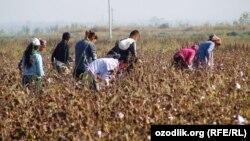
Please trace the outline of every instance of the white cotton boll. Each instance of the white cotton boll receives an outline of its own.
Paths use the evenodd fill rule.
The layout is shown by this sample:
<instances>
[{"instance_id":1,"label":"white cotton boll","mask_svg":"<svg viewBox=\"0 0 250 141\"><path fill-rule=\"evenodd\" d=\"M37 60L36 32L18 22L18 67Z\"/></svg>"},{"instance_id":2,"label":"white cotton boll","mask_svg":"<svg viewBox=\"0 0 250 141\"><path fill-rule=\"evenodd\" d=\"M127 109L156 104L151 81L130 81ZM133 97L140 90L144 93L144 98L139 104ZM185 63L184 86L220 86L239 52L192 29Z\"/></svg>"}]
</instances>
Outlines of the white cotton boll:
<instances>
[{"instance_id":1,"label":"white cotton boll","mask_svg":"<svg viewBox=\"0 0 250 141\"><path fill-rule=\"evenodd\" d=\"M70 74L70 71L67 67L65 70L65 74Z\"/></svg>"},{"instance_id":2,"label":"white cotton boll","mask_svg":"<svg viewBox=\"0 0 250 141\"><path fill-rule=\"evenodd\" d=\"M102 133L103 132L99 130L97 133L98 136L101 137Z\"/></svg>"},{"instance_id":3,"label":"white cotton boll","mask_svg":"<svg viewBox=\"0 0 250 141\"><path fill-rule=\"evenodd\" d=\"M109 78L105 78L105 81L104 79L106 86L110 86L110 82L109 84L110 80Z\"/></svg>"},{"instance_id":4,"label":"white cotton boll","mask_svg":"<svg viewBox=\"0 0 250 141\"><path fill-rule=\"evenodd\" d=\"M214 85L212 85L212 89L215 90L216 90L216 86Z\"/></svg>"},{"instance_id":5,"label":"white cotton boll","mask_svg":"<svg viewBox=\"0 0 250 141\"><path fill-rule=\"evenodd\" d=\"M203 100L205 99L205 96L201 96L200 99Z\"/></svg>"},{"instance_id":6,"label":"white cotton boll","mask_svg":"<svg viewBox=\"0 0 250 141\"><path fill-rule=\"evenodd\" d=\"M173 119L175 118L171 115L167 118L171 121L175 120Z\"/></svg>"},{"instance_id":7,"label":"white cotton boll","mask_svg":"<svg viewBox=\"0 0 250 141\"><path fill-rule=\"evenodd\" d=\"M149 134L147 137L148 140L151 140L151 136Z\"/></svg>"},{"instance_id":8,"label":"white cotton boll","mask_svg":"<svg viewBox=\"0 0 250 141\"><path fill-rule=\"evenodd\" d=\"M160 99L157 99L157 103L160 103L161 102Z\"/></svg>"},{"instance_id":9,"label":"white cotton boll","mask_svg":"<svg viewBox=\"0 0 250 141\"><path fill-rule=\"evenodd\" d=\"M235 124L242 125L245 123L245 119L240 115L237 115L236 118L235 122L237 123Z\"/></svg>"},{"instance_id":10,"label":"white cotton boll","mask_svg":"<svg viewBox=\"0 0 250 141\"><path fill-rule=\"evenodd\" d=\"M241 70L240 75L242 78L244 74Z\"/></svg>"},{"instance_id":11,"label":"white cotton boll","mask_svg":"<svg viewBox=\"0 0 250 141\"><path fill-rule=\"evenodd\" d=\"M217 125L217 122L215 121L214 120L213 125Z\"/></svg>"},{"instance_id":12,"label":"white cotton boll","mask_svg":"<svg viewBox=\"0 0 250 141\"><path fill-rule=\"evenodd\" d=\"M51 83L53 81L51 80L53 79L49 78L47 79L48 83Z\"/></svg>"},{"instance_id":13,"label":"white cotton boll","mask_svg":"<svg viewBox=\"0 0 250 141\"><path fill-rule=\"evenodd\" d=\"M124 118L124 114L121 112L119 112L118 115L119 118L122 119Z\"/></svg>"},{"instance_id":14,"label":"white cotton boll","mask_svg":"<svg viewBox=\"0 0 250 141\"><path fill-rule=\"evenodd\" d=\"M241 85L238 83L236 83L236 89L241 89Z\"/></svg>"}]
</instances>

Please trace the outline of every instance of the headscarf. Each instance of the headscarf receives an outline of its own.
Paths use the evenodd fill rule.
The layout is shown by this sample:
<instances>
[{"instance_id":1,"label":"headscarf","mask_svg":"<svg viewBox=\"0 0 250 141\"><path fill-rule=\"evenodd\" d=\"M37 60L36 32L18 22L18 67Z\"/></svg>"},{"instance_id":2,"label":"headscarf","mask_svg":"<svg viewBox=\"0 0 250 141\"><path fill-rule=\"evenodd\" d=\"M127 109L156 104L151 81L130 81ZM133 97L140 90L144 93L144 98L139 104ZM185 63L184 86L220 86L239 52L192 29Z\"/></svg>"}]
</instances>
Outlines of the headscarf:
<instances>
[{"instance_id":1,"label":"headscarf","mask_svg":"<svg viewBox=\"0 0 250 141\"><path fill-rule=\"evenodd\" d=\"M194 45L190 47L195 51L196 53L199 47L198 45Z\"/></svg>"},{"instance_id":2,"label":"headscarf","mask_svg":"<svg viewBox=\"0 0 250 141\"><path fill-rule=\"evenodd\" d=\"M40 43L41 45L39 49L40 52L44 50L43 49L47 46L47 41L45 40L40 39Z\"/></svg>"},{"instance_id":3,"label":"headscarf","mask_svg":"<svg viewBox=\"0 0 250 141\"><path fill-rule=\"evenodd\" d=\"M222 43L221 39L219 37L214 34L213 34L209 36L209 40L214 42L217 46L220 46Z\"/></svg>"}]
</instances>

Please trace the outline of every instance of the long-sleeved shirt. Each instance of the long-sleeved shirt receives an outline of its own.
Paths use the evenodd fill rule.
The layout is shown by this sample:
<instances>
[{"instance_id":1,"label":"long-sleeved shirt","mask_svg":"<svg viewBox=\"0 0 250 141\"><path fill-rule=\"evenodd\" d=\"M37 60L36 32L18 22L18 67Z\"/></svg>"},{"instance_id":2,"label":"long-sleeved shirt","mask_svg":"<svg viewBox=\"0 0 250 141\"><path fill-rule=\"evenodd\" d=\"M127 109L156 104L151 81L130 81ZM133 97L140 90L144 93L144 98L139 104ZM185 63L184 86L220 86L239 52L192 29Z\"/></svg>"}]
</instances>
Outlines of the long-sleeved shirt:
<instances>
[{"instance_id":1,"label":"long-sleeved shirt","mask_svg":"<svg viewBox=\"0 0 250 141\"><path fill-rule=\"evenodd\" d=\"M136 49L136 44L135 40L131 38L129 38L121 40L116 43L115 47L112 48L108 53L108 54L112 54L112 52L114 52L120 54L121 56L119 60L124 60L126 63L128 60L129 53L133 54L132 55L132 57L136 58L138 57Z\"/></svg>"},{"instance_id":2,"label":"long-sleeved shirt","mask_svg":"<svg viewBox=\"0 0 250 141\"><path fill-rule=\"evenodd\" d=\"M68 41L63 40L59 43L58 43L54 51L53 52L52 56L51 57L51 61L54 62L54 58L58 61L59 61L63 63L67 64L69 60L69 46L67 42Z\"/></svg>"},{"instance_id":3,"label":"long-sleeved shirt","mask_svg":"<svg viewBox=\"0 0 250 141\"><path fill-rule=\"evenodd\" d=\"M76 44L75 49L75 70L81 70L85 72L86 71L87 71L88 64L89 64L93 61L97 59L96 49L94 44L93 43L88 41L83 40L81 41L80 41Z\"/></svg>"},{"instance_id":4,"label":"long-sleeved shirt","mask_svg":"<svg viewBox=\"0 0 250 141\"><path fill-rule=\"evenodd\" d=\"M201 64L209 66L212 66L213 64L213 50L215 47L215 43L211 41L206 41L202 42L199 46L198 52L197 50L194 60L194 63L197 65Z\"/></svg>"},{"instance_id":5,"label":"long-sleeved shirt","mask_svg":"<svg viewBox=\"0 0 250 141\"><path fill-rule=\"evenodd\" d=\"M109 71L116 69L118 69L119 65L119 63L118 59L108 58L101 58L99 59L98 59L94 61L88 65L88 70L96 77L97 75L102 76L100 77L104 80L108 78L109 76Z\"/></svg>"},{"instance_id":6,"label":"long-sleeved shirt","mask_svg":"<svg viewBox=\"0 0 250 141\"><path fill-rule=\"evenodd\" d=\"M40 77L44 75L43 64L41 55L37 52L39 51L34 51L33 50L32 55L33 62L31 67L26 66L25 63L26 60L23 58L25 58L23 54L22 65L23 71L23 75L31 75L35 76Z\"/></svg>"},{"instance_id":7,"label":"long-sleeved shirt","mask_svg":"<svg viewBox=\"0 0 250 141\"><path fill-rule=\"evenodd\" d=\"M184 62L186 66L191 65L192 65L192 62L194 57L196 53L196 50L194 48L188 47L186 48L184 48L178 51L175 55L176 56L177 56L181 57Z\"/></svg>"}]
</instances>

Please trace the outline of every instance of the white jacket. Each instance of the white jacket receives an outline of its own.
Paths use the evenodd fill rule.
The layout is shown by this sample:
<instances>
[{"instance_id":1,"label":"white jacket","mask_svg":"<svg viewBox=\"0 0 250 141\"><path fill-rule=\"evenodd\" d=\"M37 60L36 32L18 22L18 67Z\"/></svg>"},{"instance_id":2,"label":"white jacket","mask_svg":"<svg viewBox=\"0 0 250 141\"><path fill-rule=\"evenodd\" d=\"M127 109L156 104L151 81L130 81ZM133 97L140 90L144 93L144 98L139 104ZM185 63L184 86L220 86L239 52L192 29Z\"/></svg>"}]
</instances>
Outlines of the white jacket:
<instances>
[{"instance_id":1,"label":"white jacket","mask_svg":"<svg viewBox=\"0 0 250 141\"><path fill-rule=\"evenodd\" d=\"M109 58L102 58L98 59L92 62L88 65L88 70L96 77L97 75L101 76L104 80L109 77L109 71L113 70L119 67L119 61L117 59Z\"/></svg>"}]
</instances>

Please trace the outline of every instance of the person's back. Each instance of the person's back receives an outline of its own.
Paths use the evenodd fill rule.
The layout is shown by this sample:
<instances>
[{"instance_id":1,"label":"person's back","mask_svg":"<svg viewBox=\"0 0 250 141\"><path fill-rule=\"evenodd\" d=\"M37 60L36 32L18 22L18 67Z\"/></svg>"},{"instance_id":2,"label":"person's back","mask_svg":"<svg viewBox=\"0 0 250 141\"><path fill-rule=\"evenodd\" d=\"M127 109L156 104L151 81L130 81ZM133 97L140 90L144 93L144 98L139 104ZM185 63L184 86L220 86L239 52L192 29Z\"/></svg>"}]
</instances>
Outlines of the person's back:
<instances>
[{"instance_id":1,"label":"person's back","mask_svg":"<svg viewBox=\"0 0 250 141\"><path fill-rule=\"evenodd\" d=\"M44 75L42 60L42 58L40 54L39 55L38 51L33 51L32 54L32 58L33 62L31 66L29 67L26 65L25 64L24 60L22 64L23 68L23 75L30 75L40 77Z\"/></svg>"},{"instance_id":2,"label":"person's back","mask_svg":"<svg viewBox=\"0 0 250 141\"><path fill-rule=\"evenodd\" d=\"M181 49L177 52L175 53L174 58L174 59L176 63L181 63L179 64L183 66L181 67L189 67L189 69L192 65L192 61L194 57L197 50L198 50L198 46L197 45L193 45L193 46L186 47Z\"/></svg>"},{"instance_id":3,"label":"person's back","mask_svg":"<svg viewBox=\"0 0 250 141\"><path fill-rule=\"evenodd\" d=\"M126 60L125 63L128 59L129 53L131 52L132 57L136 57L135 58L137 57L136 46L136 42L135 40L131 38L129 38L119 41L118 46L117 45L120 55L121 55L120 60Z\"/></svg>"},{"instance_id":4,"label":"person's back","mask_svg":"<svg viewBox=\"0 0 250 141\"><path fill-rule=\"evenodd\" d=\"M213 51L216 46L218 47L219 46L223 43L222 42L220 38L214 34L213 34L209 36L209 40L202 42L199 46L199 48L194 58L194 63L196 67L204 66L207 67L212 67L214 62L213 57Z\"/></svg>"},{"instance_id":5,"label":"person's back","mask_svg":"<svg viewBox=\"0 0 250 141\"><path fill-rule=\"evenodd\" d=\"M97 41L98 37L95 32L91 31L92 30L87 30L85 33L85 39L78 42L75 46L75 65L73 74L74 78L78 79L82 76L80 75L84 73L87 71L88 64L89 64L93 61L97 59L96 48L95 49L95 44Z\"/></svg>"},{"instance_id":6,"label":"person's back","mask_svg":"<svg viewBox=\"0 0 250 141\"><path fill-rule=\"evenodd\" d=\"M69 47L68 43L70 39L70 33L66 32L64 33L63 33L61 42L57 44L57 45L53 52L51 57L51 61L54 67L57 71L58 73L62 73L62 68L64 68L64 67L69 65Z\"/></svg>"},{"instance_id":7,"label":"person's back","mask_svg":"<svg viewBox=\"0 0 250 141\"><path fill-rule=\"evenodd\" d=\"M112 48L107 54L107 56L111 55L115 53L120 54L120 56L119 60L125 63L128 63L128 59L130 52L131 54L133 59L136 60L138 56L137 57L136 45L136 41L139 39L140 35L138 30L135 30L131 32L129 37L125 39L117 41L115 45L116 46Z\"/></svg>"},{"instance_id":8,"label":"person's back","mask_svg":"<svg viewBox=\"0 0 250 141\"><path fill-rule=\"evenodd\" d=\"M209 51L212 51L215 46L215 43L211 41L206 41L202 42L199 46L199 48L196 54L197 57L200 57L198 58L205 61L207 54L208 56Z\"/></svg>"},{"instance_id":9,"label":"person's back","mask_svg":"<svg viewBox=\"0 0 250 141\"><path fill-rule=\"evenodd\" d=\"M69 48L67 42L68 41L63 40L59 43L58 43L56 47L54 52L55 52L52 58L55 58L56 60L66 64L68 63L69 54L68 56L69 52Z\"/></svg>"},{"instance_id":10,"label":"person's back","mask_svg":"<svg viewBox=\"0 0 250 141\"><path fill-rule=\"evenodd\" d=\"M94 44L88 41L84 40L80 41L76 44L75 49L75 64L76 69L86 71L88 64L95 60L97 57L95 53L93 55L94 45Z\"/></svg>"},{"instance_id":11,"label":"person's back","mask_svg":"<svg viewBox=\"0 0 250 141\"><path fill-rule=\"evenodd\" d=\"M105 77L109 75L109 73L108 72L115 69L118 69L119 65L119 63L118 59L108 58L101 58L99 59L98 59L94 61L90 64L89 63L88 70L89 70L95 75L99 75Z\"/></svg>"},{"instance_id":12,"label":"person's back","mask_svg":"<svg viewBox=\"0 0 250 141\"><path fill-rule=\"evenodd\" d=\"M44 74L43 67L42 58L38 51L39 47L41 46L40 42L37 38L33 38L31 43L28 46L25 51L23 55L22 62L22 71L23 69L22 84L24 86L30 86L30 85L34 80L36 85L35 86L37 90L40 90L41 86L41 81L42 77Z\"/></svg>"},{"instance_id":13,"label":"person's back","mask_svg":"<svg viewBox=\"0 0 250 141\"><path fill-rule=\"evenodd\" d=\"M88 71L90 72L93 79L94 84L94 88L97 90L101 89L100 88L98 84L97 86L97 82L105 82L108 87L109 85L109 81L114 78L116 74L118 71L119 67L119 63L118 59L110 58L101 58L94 61L88 65Z\"/></svg>"},{"instance_id":14,"label":"person's back","mask_svg":"<svg viewBox=\"0 0 250 141\"><path fill-rule=\"evenodd\" d=\"M181 58L185 58L183 59L186 60L191 56L195 54L195 50L194 50L191 48L184 48L182 49L175 54L183 57Z\"/></svg>"}]
</instances>

